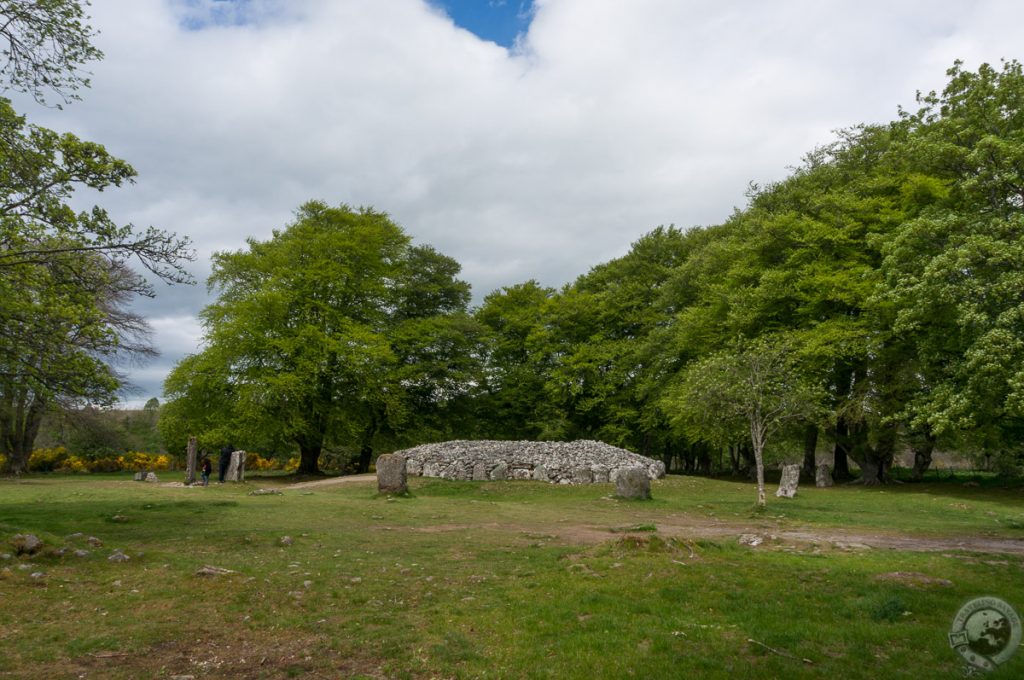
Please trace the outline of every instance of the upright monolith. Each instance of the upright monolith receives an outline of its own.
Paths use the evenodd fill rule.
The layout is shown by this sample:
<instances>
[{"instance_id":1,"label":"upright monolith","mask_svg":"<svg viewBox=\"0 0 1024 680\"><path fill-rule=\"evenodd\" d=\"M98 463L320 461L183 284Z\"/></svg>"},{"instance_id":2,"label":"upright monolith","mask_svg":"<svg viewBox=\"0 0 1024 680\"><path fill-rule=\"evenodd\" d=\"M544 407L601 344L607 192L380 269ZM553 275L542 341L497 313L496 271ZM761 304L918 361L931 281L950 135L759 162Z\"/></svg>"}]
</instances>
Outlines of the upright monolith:
<instances>
[{"instance_id":1,"label":"upright monolith","mask_svg":"<svg viewBox=\"0 0 1024 680\"><path fill-rule=\"evenodd\" d=\"M402 495L407 493L407 461L405 456L398 454L383 454L377 459L376 466L379 493Z\"/></svg>"},{"instance_id":2,"label":"upright monolith","mask_svg":"<svg viewBox=\"0 0 1024 680\"><path fill-rule=\"evenodd\" d=\"M631 467L619 470L615 476L616 492L616 496L626 499L651 499L650 486L650 478L646 470L638 467Z\"/></svg>"},{"instance_id":3,"label":"upright monolith","mask_svg":"<svg viewBox=\"0 0 1024 680\"><path fill-rule=\"evenodd\" d=\"M779 488L776 494L777 497L793 498L796 495L799 482L800 465L795 464L793 465L787 465L783 467L782 476Z\"/></svg>"},{"instance_id":4,"label":"upright monolith","mask_svg":"<svg viewBox=\"0 0 1024 680\"><path fill-rule=\"evenodd\" d=\"M826 464L822 464L816 467L816 487L825 488L833 486L833 479L830 466Z\"/></svg>"},{"instance_id":5,"label":"upright monolith","mask_svg":"<svg viewBox=\"0 0 1024 680\"><path fill-rule=\"evenodd\" d=\"M244 482L246 452L241 450L232 451L229 467L225 475L225 481L240 482Z\"/></svg>"},{"instance_id":6,"label":"upright monolith","mask_svg":"<svg viewBox=\"0 0 1024 680\"><path fill-rule=\"evenodd\" d=\"M189 486L195 483L196 479L197 449L197 438L193 436L188 438L187 451L186 472L184 485Z\"/></svg>"}]
</instances>

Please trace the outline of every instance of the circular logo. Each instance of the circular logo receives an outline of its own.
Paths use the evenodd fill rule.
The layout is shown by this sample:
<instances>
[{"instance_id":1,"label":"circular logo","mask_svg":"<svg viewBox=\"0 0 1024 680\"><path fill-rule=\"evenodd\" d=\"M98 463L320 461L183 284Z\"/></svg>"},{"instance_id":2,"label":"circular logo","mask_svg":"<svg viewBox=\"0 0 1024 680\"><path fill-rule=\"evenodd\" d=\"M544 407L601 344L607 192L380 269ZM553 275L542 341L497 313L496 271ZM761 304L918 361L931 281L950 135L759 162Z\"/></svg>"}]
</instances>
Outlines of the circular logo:
<instances>
[{"instance_id":1,"label":"circular logo","mask_svg":"<svg viewBox=\"0 0 1024 680\"><path fill-rule=\"evenodd\" d=\"M1020 618L1010 605L1002 600L992 597L982 597L970 601L961 608L954 619L949 636L950 645L973 667L991 671L1011 658L1022 640L1022 627Z\"/></svg>"}]
</instances>

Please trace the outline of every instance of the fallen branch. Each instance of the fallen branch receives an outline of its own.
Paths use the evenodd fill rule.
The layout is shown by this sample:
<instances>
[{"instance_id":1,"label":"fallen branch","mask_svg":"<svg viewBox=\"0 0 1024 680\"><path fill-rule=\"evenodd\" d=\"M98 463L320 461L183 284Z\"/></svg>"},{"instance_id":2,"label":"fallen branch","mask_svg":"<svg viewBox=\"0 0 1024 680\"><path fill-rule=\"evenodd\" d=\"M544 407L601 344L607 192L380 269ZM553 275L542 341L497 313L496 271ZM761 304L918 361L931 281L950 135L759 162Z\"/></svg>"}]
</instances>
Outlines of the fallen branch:
<instances>
[{"instance_id":1,"label":"fallen branch","mask_svg":"<svg viewBox=\"0 0 1024 680\"><path fill-rule=\"evenodd\" d=\"M785 651L774 648L751 638L747 638L749 643L753 643L777 655L794 660L800 660L807 664L813 664L812 660L805 658L801 659Z\"/></svg>"}]
</instances>

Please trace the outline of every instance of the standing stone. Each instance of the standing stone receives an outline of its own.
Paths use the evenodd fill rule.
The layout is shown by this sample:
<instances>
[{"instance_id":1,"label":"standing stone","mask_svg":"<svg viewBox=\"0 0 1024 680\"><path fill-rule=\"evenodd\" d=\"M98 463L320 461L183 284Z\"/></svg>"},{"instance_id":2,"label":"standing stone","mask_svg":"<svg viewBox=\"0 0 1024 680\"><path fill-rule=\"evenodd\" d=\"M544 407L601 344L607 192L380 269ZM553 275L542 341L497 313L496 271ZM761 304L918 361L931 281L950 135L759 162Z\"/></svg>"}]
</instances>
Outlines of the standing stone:
<instances>
[{"instance_id":1,"label":"standing stone","mask_svg":"<svg viewBox=\"0 0 1024 680\"><path fill-rule=\"evenodd\" d=\"M816 467L816 487L821 488L831 487L833 484L833 480L830 466L826 464L823 464Z\"/></svg>"},{"instance_id":2,"label":"standing stone","mask_svg":"<svg viewBox=\"0 0 1024 680\"><path fill-rule=\"evenodd\" d=\"M231 453L231 458L228 469L225 475L225 481L240 482L244 481L245 464L246 452L241 450L236 450Z\"/></svg>"},{"instance_id":3,"label":"standing stone","mask_svg":"<svg viewBox=\"0 0 1024 680\"><path fill-rule=\"evenodd\" d=\"M616 485L616 496L626 499L651 499L650 486L650 479L647 471L641 468L625 468L617 471L615 483Z\"/></svg>"},{"instance_id":4,"label":"standing stone","mask_svg":"<svg viewBox=\"0 0 1024 680\"><path fill-rule=\"evenodd\" d=\"M155 483L159 482L158 476L153 472L149 472L145 475L144 482Z\"/></svg>"},{"instance_id":5,"label":"standing stone","mask_svg":"<svg viewBox=\"0 0 1024 680\"><path fill-rule=\"evenodd\" d=\"M498 463L491 471L490 476L492 480L503 481L508 479L508 466L504 463Z\"/></svg>"},{"instance_id":6,"label":"standing stone","mask_svg":"<svg viewBox=\"0 0 1024 680\"><path fill-rule=\"evenodd\" d=\"M487 470L487 464L479 462L473 466L472 477L472 481L485 481L488 479Z\"/></svg>"},{"instance_id":7,"label":"standing stone","mask_svg":"<svg viewBox=\"0 0 1024 680\"><path fill-rule=\"evenodd\" d=\"M607 467L603 465L595 465L592 469L594 483L609 483L609 471Z\"/></svg>"},{"instance_id":8,"label":"standing stone","mask_svg":"<svg viewBox=\"0 0 1024 680\"><path fill-rule=\"evenodd\" d=\"M779 488L775 496L780 497L792 498L796 495L799 482L800 464L784 465Z\"/></svg>"},{"instance_id":9,"label":"standing stone","mask_svg":"<svg viewBox=\"0 0 1024 680\"><path fill-rule=\"evenodd\" d=\"M537 465L534 469L532 475L532 479L538 481L542 481L546 482L549 481L549 475L547 469L544 465Z\"/></svg>"},{"instance_id":10,"label":"standing stone","mask_svg":"<svg viewBox=\"0 0 1024 680\"><path fill-rule=\"evenodd\" d=\"M197 447L197 438L193 436L188 438L187 451L187 459L185 481L185 485L189 486L195 483L196 479Z\"/></svg>"},{"instance_id":11,"label":"standing stone","mask_svg":"<svg viewBox=\"0 0 1024 680\"><path fill-rule=\"evenodd\" d=\"M146 481L147 473L145 470L140 470L135 473L133 479L134 481L138 481L142 482Z\"/></svg>"},{"instance_id":12,"label":"standing stone","mask_svg":"<svg viewBox=\"0 0 1024 680\"><path fill-rule=\"evenodd\" d=\"M406 460L405 456L398 454L383 454L377 459L376 468L379 493L396 494L404 494L408 493Z\"/></svg>"}]
</instances>

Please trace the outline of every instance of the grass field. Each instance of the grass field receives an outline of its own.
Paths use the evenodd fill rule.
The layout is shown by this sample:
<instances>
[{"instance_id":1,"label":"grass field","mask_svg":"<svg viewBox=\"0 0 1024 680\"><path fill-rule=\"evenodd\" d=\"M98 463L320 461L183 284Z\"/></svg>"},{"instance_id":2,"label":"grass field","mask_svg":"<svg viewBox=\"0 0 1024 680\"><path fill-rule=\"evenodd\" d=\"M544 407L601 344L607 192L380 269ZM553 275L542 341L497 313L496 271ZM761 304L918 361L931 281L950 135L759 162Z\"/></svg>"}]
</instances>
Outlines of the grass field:
<instances>
[{"instance_id":1,"label":"grass field","mask_svg":"<svg viewBox=\"0 0 1024 680\"><path fill-rule=\"evenodd\" d=\"M766 514L751 514L754 487L740 482L676 476L653 484L654 501L629 502L612 499L610 485L562 487L531 482L477 483L413 479L410 498L379 497L372 482L292 489L282 477L195 489L135 483L124 476L43 476L0 483L0 553L15 533L34 532L50 548L89 549L87 557L49 554L0 560L0 678L286 678L682 678L959 678L963 665L947 638L956 611L971 598L992 594L1024 613L1024 490L950 482L890 487L802 488L796 500L771 499ZM1023 651L988 678L1024 678ZM234 572L215 576L195 575L205 564ZM249 496L250 490L272 485L283 495ZM743 533L764 540L755 548L739 543ZM116 549L130 556L123 564L107 560ZM103 541L99 548L85 543L90 535Z\"/></svg>"}]
</instances>

